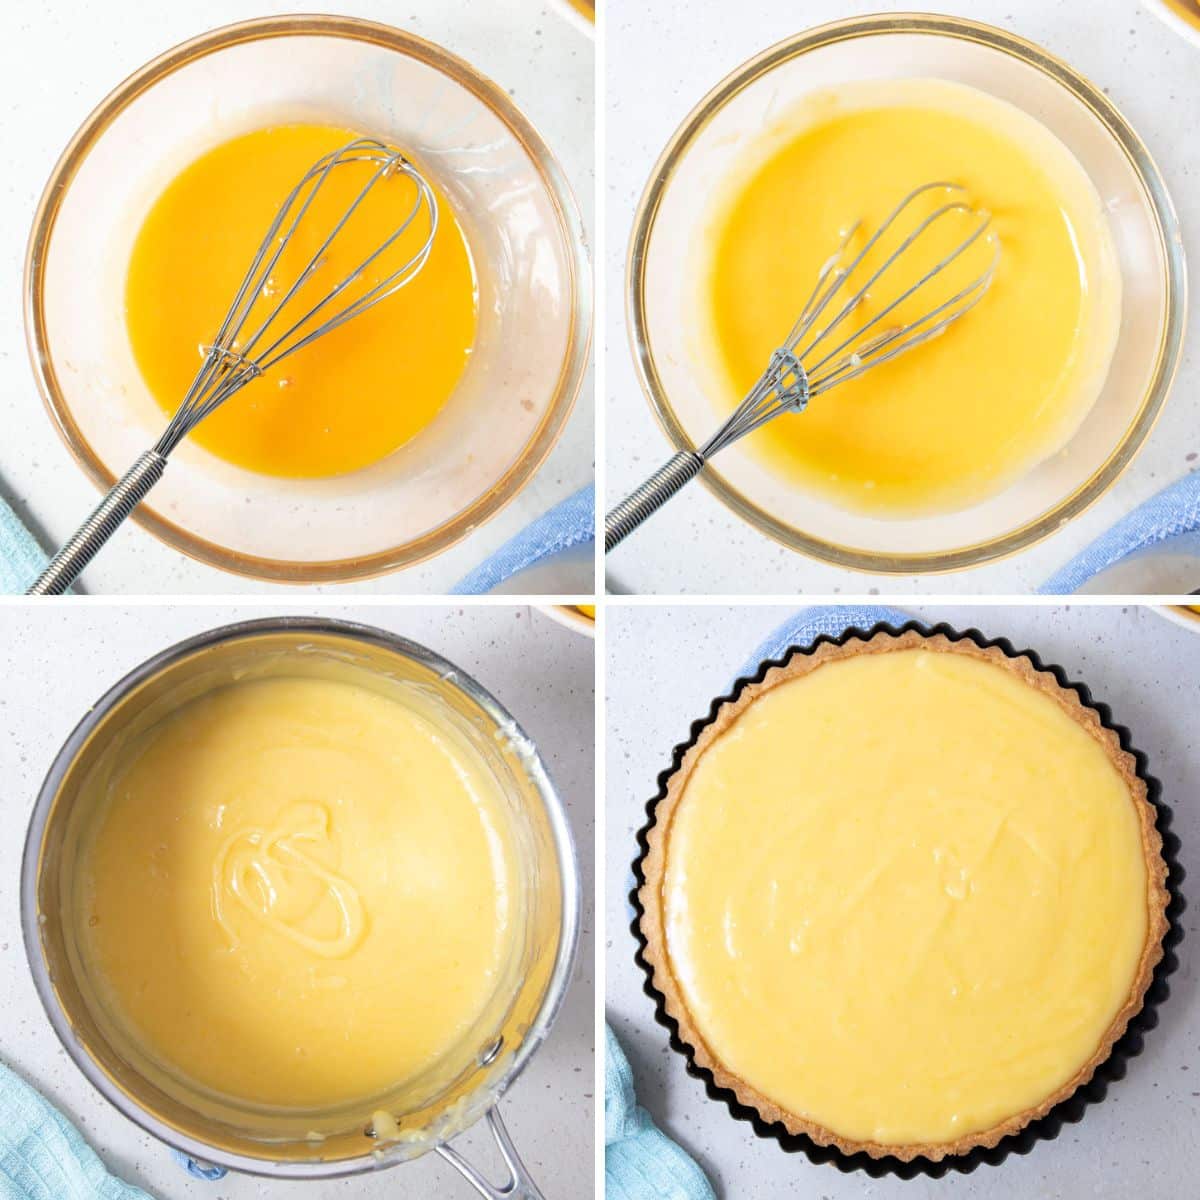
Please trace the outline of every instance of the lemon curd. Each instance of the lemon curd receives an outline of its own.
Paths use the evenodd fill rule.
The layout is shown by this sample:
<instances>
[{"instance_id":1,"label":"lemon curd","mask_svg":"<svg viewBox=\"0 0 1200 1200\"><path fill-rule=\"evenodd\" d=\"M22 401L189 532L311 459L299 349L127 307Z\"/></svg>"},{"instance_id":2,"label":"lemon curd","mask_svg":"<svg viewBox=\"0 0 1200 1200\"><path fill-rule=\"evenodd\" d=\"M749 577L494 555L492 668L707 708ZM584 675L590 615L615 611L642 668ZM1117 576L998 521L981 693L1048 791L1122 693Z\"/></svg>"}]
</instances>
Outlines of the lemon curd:
<instances>
[{"instance_id":1,"label":"lemon curd","mask_svg":"<svg viewBox=\"0 0 1200 1200\"><path fill-rule=\"evenodd\" d=\"M1120 316L1120 281L1112 239L1098 195L1082 167L1056 137L1021 110L966 86L930 79L854 85L814 94L760 137L714 202L710 241L701 265L701 347L724 412L735 404L762 372L804 306L819 273L851 226L862 223L850 246L855 252L909 191L933 180L959 184L975 207L990 212L1000 255L992 286L976 308L933 340L815 399L804 414L786 414L749 438L750 451L787 481L844 509L887 519L962 510L996 493L1067 444L1099 395L1113 350ZM874 286L848 326L862 325L910 286L968 231L965 218L943 221ZM910 299L879 328L931 309L988 267L993 248L980 241L939 282ZM924 198L903 226L905 233L953 194L939 192ZM879 246L888 252L900 244L898 235Z\"/></svg>"},{"instance_id":2,"label":"lemon curd","mask_svg":"<svg viewBox=\"0 0 1200 1200\"><path fill-rule=\"evenodd\" d=\"M351 472L378 462L411 440L437 416L465 369L476 332L477 289L469 247L448 198L430 181L438 203L438 226L429 260L409 284L365 313L297 352L248 386L200 424L190 437L218 457L256 472L285 477L322 477ZM135 359L153 399L168 413L177 409L283 201L316 160L361 136L347 129L311 124L290 124L261 129L231 139L202 154L177 176L154 202L134 242L125 285L126 326ZM409 212L416 194L413 182L401 175L380 181L325 253L318 269L291 300L274 328L284 330L384 243ZM327 179L266 284L245 328L252 331L279 301L375 171L375 163L340 165ZM399 268L424 242L430 225L423 213L346 294L351 299Z\"/></svg>"},{"instance_id":3,"label":"lemon curd","mask_svg":"<svg viewBox=\"0 0 1200 1200\"><path fill-rule=\"evenodd\" d=\"M107 1020L164 1071L221 1098L283 1110L314 1109L369 1099L438 1066L470 1031L503 979L514 937L514 868L496 782L445 731L399 700L342 680L282 677L241 682L207 694L167 717L121 754L81 845L75 925L80 951Z\"/></svg>"},{"instance_id":4,"label":"lemon curd","mask_svg":"<svg viewBox=\"0 0 1200 1200\"><path fill-rule=\"evenodd\" d=\"M1149 876L1138 809L1122 773L1101 744L1057 699L1006 668L966 654L903 648L830 662L767 689L703 746L666 817L651 832L655 862L642 897L666 944L658 959L674 983L689 1039L774 1118L788 1113L840 1140L886 1147L947 1145L1035 1110L1100 1054L1112 1023L1131 1001L1150 927Z\"/></svg>"}]
</instances>

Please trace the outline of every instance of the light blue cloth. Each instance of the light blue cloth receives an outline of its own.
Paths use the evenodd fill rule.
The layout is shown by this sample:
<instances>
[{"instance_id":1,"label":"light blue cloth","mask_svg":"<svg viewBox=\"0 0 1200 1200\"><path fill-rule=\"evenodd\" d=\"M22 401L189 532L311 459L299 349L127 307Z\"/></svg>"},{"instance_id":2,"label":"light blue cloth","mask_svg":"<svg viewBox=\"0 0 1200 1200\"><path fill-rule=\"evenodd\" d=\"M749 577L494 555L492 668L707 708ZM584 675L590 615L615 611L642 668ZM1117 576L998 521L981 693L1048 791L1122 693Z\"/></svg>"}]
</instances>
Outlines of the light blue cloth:
<instances>
[{"instance_id":1,"label":"light blue cloth","mask_svg":"<svg viewBox=\"0 0 1200 1200\"><path fill-rule=\"evenodd\" d=\"M535 565L549 556L595 540L595 486L588 485L544 514L511 539L452 588L452 594L468 595L488 592L515 574Z\"/></svg>"},{"instance_id":2,"label":"light blue cloth","mask_svg":"<svg viewBox=\"0 0 1200 1200\"><path fill-rule=\"evenodd\" d=\"M822 634L836 637L852 626L865 629L882 622L898 626L912 619L910 615L898 609L886 606L848 605L844 606L817 606L800 609L782 623L758 645L740 669L736 679L753 675L764 661L779 659L791 646L807 646Z\"/></svg>"},{"instance_id":3,"label":"light blue cloth","mask_svg":"<svg viewBox=\"0 0 1200 1200\"><path fill-rule=\"evenodd\" d=\"M1177 535L1200 529L1200 471L1195 471L1163 489L1120 520L1053 575L1038 589L1040 593L1062 595L1074 593L1094 576L1129 555Z\"/></svg>"},{"instance_id":4,"label":"light blue cloth","mask_svg":"<svg viewBox=\"0 0 1200 1200\"><path fill-rule=\"evenodd\" d=\"M606 1026L605 1069L605 1200L715 1200L713 1191L703 1172L690 1156L656 1127L646 1110L637 1104L631 1068L613 1031Z\"/></svg>"},{"instance_id":5,"label":"light blue cloth","mask_svg":"<svg viewBox=\"0 0 1200 1200\"><path fill-rule=\"evenodd\" d=\"M111 1176L76 1127L36 1091L0 1063L0 1200L150 1200L148 1194Z\"/></svg>"},{"instance_id":6,"label":"light blue cloth","mask_svg":"<svg viewBox=\"0 0 1200 1200\"><path fill-rule=\"evenodd\" d=\"M0 594L23 594L46 566L47 558L32 535L14 511L4 500L0 498Z\"/></svg>"}]
</instances>

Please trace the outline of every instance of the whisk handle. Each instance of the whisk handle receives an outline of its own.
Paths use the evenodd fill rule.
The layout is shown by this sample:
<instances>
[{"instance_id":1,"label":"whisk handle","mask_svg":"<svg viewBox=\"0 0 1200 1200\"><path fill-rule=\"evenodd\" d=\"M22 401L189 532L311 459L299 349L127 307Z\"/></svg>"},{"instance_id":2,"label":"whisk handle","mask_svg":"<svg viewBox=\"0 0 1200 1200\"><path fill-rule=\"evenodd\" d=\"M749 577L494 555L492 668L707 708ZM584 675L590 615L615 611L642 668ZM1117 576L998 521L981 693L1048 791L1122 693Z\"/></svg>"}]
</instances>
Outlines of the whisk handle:
<instances>
[{"instance_id":1,"label":"whisk handle","mask_svg":"<svg viewBox=\"0 0 1200 1200\"><path fill-rule=\"evenodd\" d=\"M97 507L72 537L59 551L28 591L26 595L60 595L67 590L82 571L162 476L168 459L156 451L150 450L141 455L134 464L113 486Z\"/></svg>"},{"instance_id":2,"label":"whisk handle","mask_svg":"<svg viewBox=\"0 0 1200 1200\"><path fill-rule=\"evenodd\" d=\"M696 451L679 451L643 483L609 512L605 519L605 553L610 552L700 472L705 460Z\"/></svg>"}]
</instances>

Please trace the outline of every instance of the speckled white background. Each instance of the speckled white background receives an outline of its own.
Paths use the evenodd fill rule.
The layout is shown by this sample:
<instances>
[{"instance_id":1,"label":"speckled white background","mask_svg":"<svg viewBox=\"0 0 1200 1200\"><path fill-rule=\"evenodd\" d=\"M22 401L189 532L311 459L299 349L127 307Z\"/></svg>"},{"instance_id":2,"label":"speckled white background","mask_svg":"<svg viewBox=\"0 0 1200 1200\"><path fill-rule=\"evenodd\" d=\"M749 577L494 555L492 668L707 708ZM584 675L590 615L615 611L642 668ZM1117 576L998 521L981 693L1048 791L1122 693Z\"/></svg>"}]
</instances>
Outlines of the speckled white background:
<instances>
[{"instance_id":1,"label":"speckled white background","mask_svg":"<svg viewBox=\"0 0 1200 1200\"><path fill-rule=\"evenodd\" d=\"M0 189L0 491L49 549L69 537L98 499L52 427L34 383L25 348L21 286L26 241L37 201L57 156L88 113L116 84L145 62L179 42L214 27L257 16L308 11L345 14L391 24L445 46L506 88L561 162L582 211L586 230L594 229L594 43L562 0L323 0L315 4L286 0L104 0L40 0L35 4L5 4L0 19L0 95L6 162ZM594 466L594 384L589 370L564 435L533 480L504 511L451 550L429 562L373 581L318 591L442 593L532 520L591 480ZM189 561L129 521L80 579L83 590L95 593L235 593L295 590L244 579Z\"/></svg>"},{"instance_id":2,"label":"speckled white background","mask_svg":"<svg viewBox=\"0 0 1200 1200\"><path fill-rule=\"evenodd\" d=\"M1027 1157L1012 1156L998 1168L981 1167L971 1175L905 1182L842 1174L756 1138L748 1125L732 1119L723 1103L709 1101L701 1082L686 1074L682 1057L670 1050L636 966L628 894L644 808L676 744L686 738L691 721L705 714L712 698L723 693L754 648L793 610L773 607L638 607L610 604L607 615L606 876L607 1013L631 1060L640 1100L665 1129L693 1152L710 1173L723 1200L787 1195L802 1200L924 1200L1077 1200L1082 1196L1118 1200L1153 1196L1176 1200L1197 1195L1197 1122L1200 1117L1200 1002L1194 965L1200 910L1194 903L1182 917L1187 931L1160 1024L1147 1035L1143 1055L1132 1060L1126 1078L1111 1085L1107 1098L1053 1141L1038 1144ZM913 617L981 630L1033 649L1091 687L1146 754L1174 812L1173 828L1182 841L1188 896L1200 871L1200 754L1200 726L1196 714L1196 682L1200 675L1200 634L1173 625L1151 609L1132 607L925 607L901 604Z\"/></svg>"},{"instance_id":3,"label":"speckled white background","mask_svg":"<svg viewBox=\"0 0 1200 1200\"><path fill-rule=\"evenodd\" d=\"M161 648L210 627L259 616L314 612L301 606L131 608L84 606L75 601L66 606L0 605L0 758L5 836L0 841L0 1056L75 1119L110 1168L163 1200L336 1200L361 1197L464 1200L477 1194L434 1155L374 1176L332 1182L273 1182L231 1175L218 1184L191 1180L164 1147L145 1135L96 1094L61 1049L40 1006L29 975L19 925L19 872L25 821L45 772L63 740L92 702L129 670ZM348 609L323 607L319 612L397 631L439 652L476 678L511 712L537 745L565 802L580 859L584 903L578 966L564 1006L548 1039L502 1102L503 1115L525 1162L550 1198L591 1196L594 1141L594 905L593 642L525 606L376 608L357 605ZM486 1131L475 1127L454 1143L493 1172Z\"/></svg>"},{"instance_id":4,"label":"speckled white background","mask_svg":"<svg viewBox=\"0 0 1200 1200\"><path fill-rule=\"evenodd\" d=\"M1200 50L1182 40L1136 0L1104 0L1099 5L1072 0L985 0L909 3L902 0L767 0L736 6L736 20L724 0L608 0L606 213L607 365L606 484L609 504L657 468L669 449L636 379L625 328L624 261L634 211L652 165L676 127L709 88L758 51L811 25L866 12L921 9L970 16L1041 43L1102 87L1146 142L1177 205L1186 250L1200 253L1200 151L1194 120ZM1181 370L1159 423L1131 468L1095 506L1050 540L1009 560L966 572L920 579L871 576L817 563L775 543L734 516L703 487L693 487L661 512L607 562L611 590L624 592L737 594L909 592L999 594L1030 591L1134 506L1197 465L1200 372L1193 337L1187 342ZM1190 334L1200 325L1193 309Z\"/></svg>"}]
</instances>

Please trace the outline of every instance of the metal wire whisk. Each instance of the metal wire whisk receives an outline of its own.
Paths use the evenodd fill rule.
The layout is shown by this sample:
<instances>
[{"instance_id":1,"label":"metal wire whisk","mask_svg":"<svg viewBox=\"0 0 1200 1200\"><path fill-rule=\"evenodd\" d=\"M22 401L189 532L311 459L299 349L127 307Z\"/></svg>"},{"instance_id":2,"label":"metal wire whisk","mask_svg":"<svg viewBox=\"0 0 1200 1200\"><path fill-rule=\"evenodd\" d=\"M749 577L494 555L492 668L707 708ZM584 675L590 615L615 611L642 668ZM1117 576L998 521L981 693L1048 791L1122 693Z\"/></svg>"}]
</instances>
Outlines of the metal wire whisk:
<instances>
[{"instance_id":1,"label":"metal wire whisk","mask_svg":"<svg viewBox=\"0 0 1200 1200\"><path fill-rule=\"evenodd\" d=\"M605 516L605 549L608 553L698 474L706 462L715 454L785 412L802 413L813 398L933 338L977 304L992 282L1000 251L998 238L990 231L991 215L972 206L959 185L932 181L911 191L855 254L849 250L862 225L853 226L819 272L814 289L791 330L762 375L727 420L699 449L679 451ZM954 212L967 219L968 231L942 258L864 323L855 326L851 319L856 310L919 239ZM964 286L914 320L889 325L889 314L925 288L982 237L993 250L985 269ZM913 217L912 207L919 197L938 189L955 196L921 217L877 268L864 269L865 278L852 289L845 286L880 240L905 217ZM817 324L833 304L832 315L822 324Z\"/></svg>"},{"instance_id":2,"label":"metal wire whisk","mask_svg":"<svg viewBox=\"0 0 1200 1200\"><path fill-rule=\"evenodd\" d=\"M136 460L28 590L29 596L62 594L163 475L170 453L197 425L243 387L302 348L400 290L418 274L429 257L438 224L438 203L428 183L398 150L374 139L360 138L316 161L284 201L263 239L230 308L206 352L199 371L156 445ZM379 181L400 176L415 185L393 231L356 267L343 278L297 316L280 316L326 259L328 250ZM272 274L319 192L337 168L361 162L377 165L350 205L287 287L281 287ZM411 229L415 249L403 263L366 289L354 286L380 257ZM255 302L278 294L279 300L261 318Z\"/></svg>"}]
</instances>

